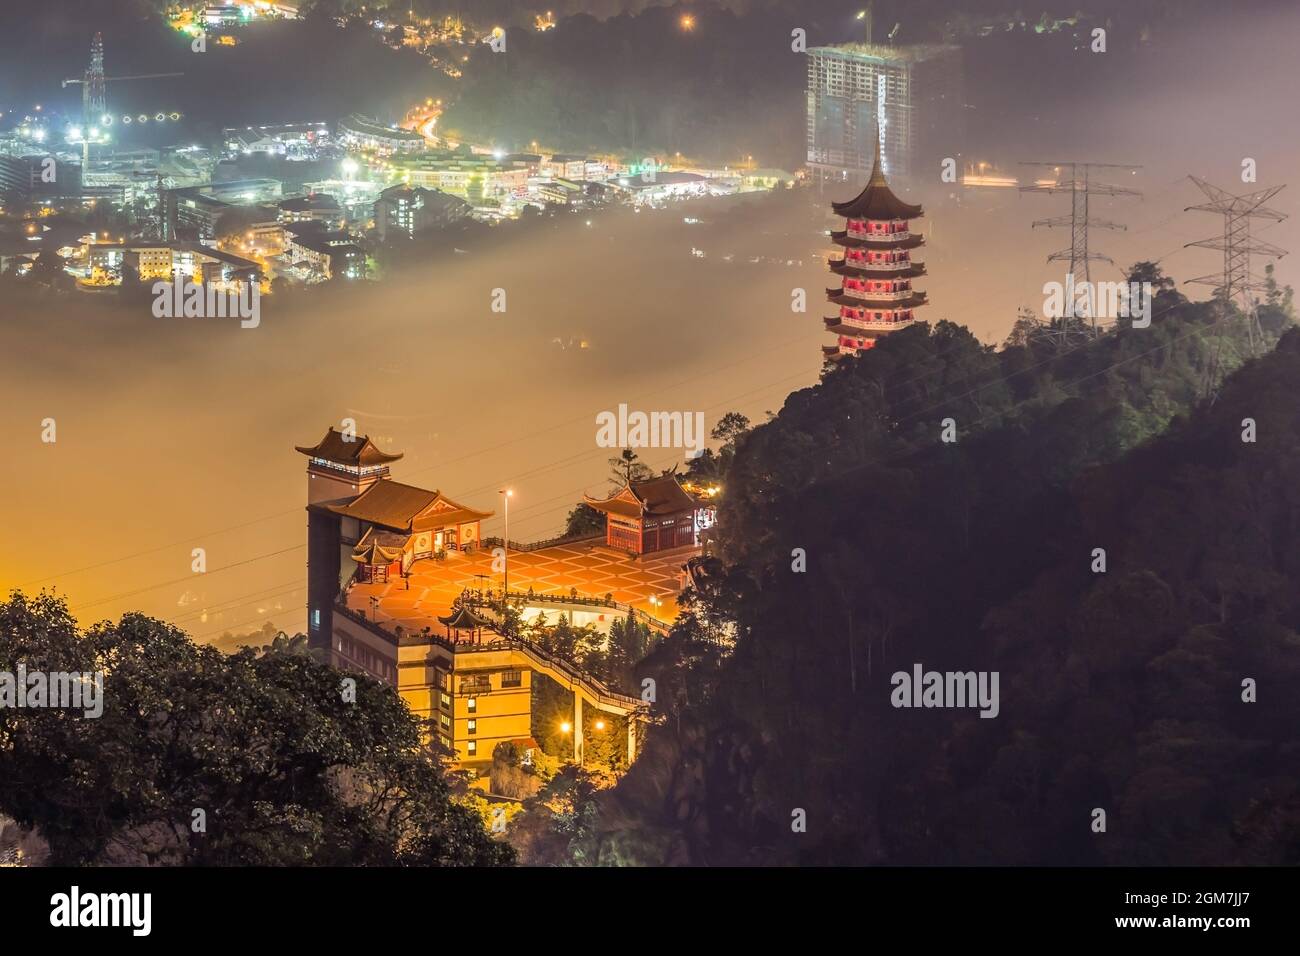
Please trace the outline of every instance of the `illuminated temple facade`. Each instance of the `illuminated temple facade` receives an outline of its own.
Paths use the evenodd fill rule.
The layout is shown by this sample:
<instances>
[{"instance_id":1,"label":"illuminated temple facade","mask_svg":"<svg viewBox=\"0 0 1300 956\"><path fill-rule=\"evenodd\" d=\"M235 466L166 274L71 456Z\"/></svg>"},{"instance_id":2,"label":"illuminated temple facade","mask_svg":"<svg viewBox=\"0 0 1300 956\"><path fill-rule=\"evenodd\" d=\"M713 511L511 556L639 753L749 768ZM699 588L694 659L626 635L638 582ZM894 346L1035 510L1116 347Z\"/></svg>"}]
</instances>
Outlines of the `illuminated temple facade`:
<instances>
[{"instance_id":1,"label":"illuminated temple facade","mask_svg":"<svg viewBox=\"0 0 1300 956\"><path fill-rule=\"evenodd\" d=\"M715 509L712 504L701 502L685 490L673 474L647 480L630 482L613 496L600 499L584 496L584 503L606 516L606 545L637 555L697 546L701 531L711 526Z\"/></svg>"},{"instance_id":2,"label":"illuminated temple facade","mask_svg":"<svg viewBox=\"0 0 1300 956\"><path fill-rule=\"evenodd\" d=\"M913 279L925 275L925 265L912 259L912 251L925 243L922 235L912 230L911 221L924 215L921 206L903 202L892 192L882 170L878 143L875 162L868 185L851 201L831 203L836 214L846 219L845 229L830 234L833 242L842 252L842 257L830 259L830 269L841 285L827 289L828 302L837 307L837 314L823 319L827 330L837 336L835 345L823 347L824 358L830 363L872 348L879 337L915 323L915 310L927 303L926 293L913 289Z\"/></svg>"},{"instance_id":3,"label":"illuminated temple facade","mask_svg":"<svg viewBox=\"0 0 1300 956\"><path fill-rule=\"evenodd\" d=\"M443 574L472 587L475 570L491 568L490 557L481 551L481 522L493 514L466 506L441 493L398 482L389 477L389 466L403 457L382 451L368 438L329 429L319 443L295 449L307 457L308 579L308 645L339 670L365 673L394 687L425 726L428 740L437 742L457 766L482 772L490 765L495 746L508 741L525 751L538 746L532 738L532 685L540 673L574 694L571 754L581 763L583 714L618 718L626 733L628 760L636 754L636 725L646 710L644 702L614 692L569 662L519 638L507 639L498 631L490 613L431 591Z\"/></svg>"},{"instance_id":4,"label":"illuminated temple facade","mask_svg":"<svg viewBox=\"0 0 1300 956\"><path fill-rule=\"evenodd\" d=\"M308 457L308 508L338 526L339 545L347 560L341 562L341 584L346 584L354 569L363 581L387 580L389 575L404 574L415 560L475 546L480 537L481 520L492 516L492 511L481 511L461 505L436 490L430 491L391 480L387 466L403 456L383 453L366 437L349 439L331 427L319 444L309 447L299 446L295 449Z\"/></svg>"}]
</instances>

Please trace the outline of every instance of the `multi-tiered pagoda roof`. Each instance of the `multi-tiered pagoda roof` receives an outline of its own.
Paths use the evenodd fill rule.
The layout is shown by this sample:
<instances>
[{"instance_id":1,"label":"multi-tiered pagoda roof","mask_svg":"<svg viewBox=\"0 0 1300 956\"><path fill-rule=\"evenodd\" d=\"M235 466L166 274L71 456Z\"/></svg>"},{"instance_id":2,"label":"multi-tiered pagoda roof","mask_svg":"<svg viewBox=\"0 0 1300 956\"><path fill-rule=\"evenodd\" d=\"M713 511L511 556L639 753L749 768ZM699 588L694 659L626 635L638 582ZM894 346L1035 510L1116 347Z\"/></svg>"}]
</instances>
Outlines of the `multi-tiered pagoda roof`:
<instances>
[{"instance_id":1,"label":"multi-tiered pagoda roof","mask_svg":"<svg viewBox=\"0 0 1300 956\"><path fill-rule=\"evenodd\" d=\"M846 218L845 230L831 232L831 241L842 250L842 258L830 260L830 272L841 280L840 286L826 289L828 303L837 306L837 314L824 320L825 328L837 336L837 344L823 349L824 356L831 361L871 348L878 337L915 323L914 310L928 303L926 293L912 288L912 279L926 275L925 264L912 261L910 251L925 244L922 235L911 231L910 220L923 216L922 206L902 201L891 189L883 172L878 143L874 166L866 187L853 200L831 203L835 213Z\"/></svg>"}]
</instances>

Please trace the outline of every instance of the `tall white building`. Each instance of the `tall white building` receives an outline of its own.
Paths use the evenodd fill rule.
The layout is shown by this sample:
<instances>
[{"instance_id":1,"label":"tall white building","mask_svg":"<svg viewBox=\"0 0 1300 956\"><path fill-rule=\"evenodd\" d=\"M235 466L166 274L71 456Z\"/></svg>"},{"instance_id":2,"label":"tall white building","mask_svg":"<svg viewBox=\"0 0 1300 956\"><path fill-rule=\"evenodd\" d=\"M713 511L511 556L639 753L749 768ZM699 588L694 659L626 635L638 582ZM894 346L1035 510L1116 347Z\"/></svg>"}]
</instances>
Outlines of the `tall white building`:
<instances>
[{"instance_id":1,"label":"tall white building","mask_svg":"<svg viewBox=\"0 0 1300 956\"><path fill-rule=\"evenodd\" d=\"M955 157L961 152L964 128L961 48L949 45L890 46L870 43L851 43L808 50L807 113L807 161L811 175L820 181L864 183L872 171L877 137L881 143L883 172L894 182L910 183L932 172L937 180L942 158Z\"/></svg>"}]
</instances>

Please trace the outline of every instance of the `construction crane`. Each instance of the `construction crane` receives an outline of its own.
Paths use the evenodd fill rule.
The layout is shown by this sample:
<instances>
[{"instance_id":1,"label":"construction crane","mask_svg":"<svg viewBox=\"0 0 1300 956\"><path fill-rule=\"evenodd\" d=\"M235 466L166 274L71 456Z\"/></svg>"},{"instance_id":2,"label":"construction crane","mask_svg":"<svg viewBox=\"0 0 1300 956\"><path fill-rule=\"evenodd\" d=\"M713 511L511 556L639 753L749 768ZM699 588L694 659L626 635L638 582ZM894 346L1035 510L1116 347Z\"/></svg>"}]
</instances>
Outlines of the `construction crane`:
<instances>
[{"instance_id":1,"label":"construction crane","mask_svg":"<svg viewBox=\"0 0 1300 956\"><path fill-rule=\"evenodd\" d=\"M104 77L105 82L171 77L181 76L185 75L180 72L168 72L166 73L158 73L122 76ZM83 84L87 80L77 78L63 80L61 85L65 88L70 85Z\"/></svg>"},{"instance_id":2,"label":"construction crane","mask_svg":"<svg viewBox=\"0 0 1300 956\"><path fill-rule=\"evenodd\" d=\"M73 85L83 85L83 122L88 125L98 122L107 112L105 83L109 82L184 76L179 72L157 73L126 76L104 76L104 58L102 34L97 33L92 42L90 65L83 78L66 78L62 83L63 88Z\"/></svg>"}]
</instances>

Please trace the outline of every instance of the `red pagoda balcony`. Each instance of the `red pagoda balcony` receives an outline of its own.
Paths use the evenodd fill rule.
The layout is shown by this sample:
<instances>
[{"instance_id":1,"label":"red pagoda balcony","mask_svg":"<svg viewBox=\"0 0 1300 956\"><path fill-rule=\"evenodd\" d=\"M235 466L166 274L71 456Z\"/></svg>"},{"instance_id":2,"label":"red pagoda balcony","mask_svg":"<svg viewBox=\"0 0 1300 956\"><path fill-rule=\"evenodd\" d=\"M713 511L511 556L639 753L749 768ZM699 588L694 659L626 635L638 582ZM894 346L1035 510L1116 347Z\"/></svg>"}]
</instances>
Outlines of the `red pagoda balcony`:
<instances>
[{"instance_id":1,"label":"red pagoda balcony","mask_svg":"<svg viewBox=\"0 0 1300 956\"><path fill-rule=\"evenodd\" d=\"M875 260L863 257L844 256L838 259L828 256L828 261L832 267L839 266L874 272L905 271L915 268L921 268L922 264L906 258L896 259L891 261ZM838 248L831 252L839 252Z\"/></svg>"},{"instance_id":2,"label":"red pagoda balcony","mask_svg":"<svg viewBox=\"0 0 1300 956\"><path fill-rule=\"evenodd\" d=\"M855 238L884 242L900 240L910 238L910 224L906 222L891 223L890 228L882 229L872 229L865 223L849 220L846 224L846 231L848 236Z\"/></svg>"},{"instance_id":3,"label":"red pagoda balcony","mask_svg":"<svg viewBox=\"0 0 1300 956\"><path fill-rule=\"evenodd\" d=\"M875 271L904 271L914 268L916 264L908 259L892 261L848 260L848 264L861 269Z\"/></svg>"},{"instance_id":4,"label":"red pagoda balcony","mask_svg":"<svg viewBox=\"0 0 1300 956\"><path fill-rule=\"evenodd\" d=\"M881 319L866 319L848 315L828 318L824 320L828 330L849 329L868 331L893 331L908 326L915 321L913 313L909 311L901 313L884 313Z\"/></svg>"},{"instance_id":5,"label":"red pagoda balcony","mask_svg":"<svg viewBox=\"0 0 1300 956\"><path fill-rule=\"evenodd\" d=\"M850 287L847 282L841 290L827 290L829 292L864 301L896 301L907 300L917 294L910 287L893 291L872 291Z\"/></svg>"}]
</instances>

